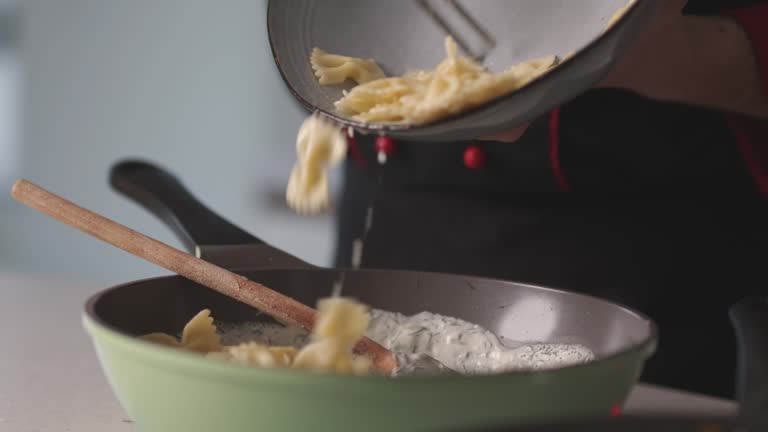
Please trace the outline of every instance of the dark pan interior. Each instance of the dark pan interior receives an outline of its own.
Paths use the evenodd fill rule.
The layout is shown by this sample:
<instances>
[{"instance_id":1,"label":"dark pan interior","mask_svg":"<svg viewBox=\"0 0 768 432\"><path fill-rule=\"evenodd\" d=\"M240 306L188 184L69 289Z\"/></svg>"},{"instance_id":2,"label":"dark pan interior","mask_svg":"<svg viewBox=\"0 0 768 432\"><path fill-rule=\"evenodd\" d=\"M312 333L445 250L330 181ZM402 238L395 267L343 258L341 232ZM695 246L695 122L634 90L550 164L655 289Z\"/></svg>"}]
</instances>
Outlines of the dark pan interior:
<instances>
[{"instance_id":1,"label":"dark pan interior","mask_svg":"<svg viewBox=\"0 0 768 432\"><path fill-rule=\"evenodd\" d=\"M651 341L655 336L655 327L648 319L632 311L592 297L509 282L478 278L428 273L361 270L347 272L343 295L353 297L373 307L412 315L425 310L459 318L478 324L501 336L505 342L530 341L585 344L599 356L610 355ZM185 279L176 276L146 280L124 285L102 292L89 302L89 312L98 320L110 327L132 335L160 331L176 335L194 314L208 307L216 320L228 322L256 321L270 319L252 308ZM313 307L319 298L330 295L333 283L339 274L337 270L314 269L264 270L242 274Z\"/></svg>"}]
</instances>

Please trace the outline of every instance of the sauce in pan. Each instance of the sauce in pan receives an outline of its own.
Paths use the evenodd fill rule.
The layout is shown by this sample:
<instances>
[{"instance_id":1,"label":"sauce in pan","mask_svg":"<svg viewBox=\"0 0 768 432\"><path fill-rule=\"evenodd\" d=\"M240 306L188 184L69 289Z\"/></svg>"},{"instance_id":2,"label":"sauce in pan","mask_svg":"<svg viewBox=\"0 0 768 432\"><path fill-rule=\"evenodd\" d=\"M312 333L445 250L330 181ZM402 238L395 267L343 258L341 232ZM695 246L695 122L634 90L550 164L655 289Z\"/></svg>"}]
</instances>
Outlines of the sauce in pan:
<instances>
[{"instance_id":1,"label":"sauce in pan","mask_svg":"<svg viewBox=\"0 0 768 432\"><path fill-rule=\"evenodd\" d=\"M551 369L588 362L594 359L594 354L585 346L576 344L520 343L511 348L503 344L495 334L479 326L456 318L425 312L410 316L373 309L367 336L396 353L403 366L400 375L408 374L407 360L423 355L431 356L453 370L463 374L486 374L517 370L534 370ZM221 323L217 325L222 335L222 342L227 345L248 341L253 341L271 345L289 345L300 347L308 342L310 336L303 329L286 327L269 323L250 322L235 324Z\"/></svg>"}]
</instances>

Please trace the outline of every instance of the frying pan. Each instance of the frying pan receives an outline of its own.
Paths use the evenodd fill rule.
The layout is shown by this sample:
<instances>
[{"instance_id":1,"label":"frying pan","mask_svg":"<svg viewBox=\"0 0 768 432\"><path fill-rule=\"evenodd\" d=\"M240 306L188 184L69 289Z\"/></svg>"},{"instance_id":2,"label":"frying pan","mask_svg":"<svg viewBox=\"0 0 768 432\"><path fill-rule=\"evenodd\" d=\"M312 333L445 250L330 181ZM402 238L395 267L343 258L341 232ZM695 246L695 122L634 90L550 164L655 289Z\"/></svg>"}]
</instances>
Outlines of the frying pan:
<instances>
[{"instance_id":1,"label":"frying pan","mask_svg":"<svg viewBox=\"0 0 768 432\"><path fill-rule=\"evenodd\" d=\"M177 335L188 320L201 309L210 308L214 317L223 322L261 321L268 319L254 309L178 276L162 277L128 283L101 291L87 301L83 322L93 341L104 371L121 403L143 431L253 431L328 431L351 430L380 431L436 431L459 427L480 427L545 420L608 416L622 405L657 343L656 325L640 313L597 298L536 286L470 276L400 271L327 269L312 266L261 241L216 215L189 193L171 174L146 162L128 161L115 165L110 173L113 187L160 217L195 254L310 305L331 294L333 282L345 272L344 293L377 308L409 314L426 310L468 320L510 340L585 344L597 354L596 361L549 371L513 372L490 376L454 376L398 378L334 376L301 371L260 369L219 362L138 340L133 336L159 331Z\"/></svg>"},{"instance_id":2,"label":"frying pan","mask_svg":"<svg viewBox=\"0 0 768 432\"><path fill-rule=\"evenodd\" d=\"M413 141L458 141L474 139L518 126L545 113L591 87L603 78L631 42L643 29L665 0L636 0L622 18L609 27L610 18L620 9L628 5L631 0L386 0L270 0L268 4L267 21L270 44L277 67L288 87L297 99L310 110L319 112L359 131L385 133L396 138ZM319 86L309 63L309 54L315 46L329 52L377 60L387 75L398 75L414 69L432 69L444 58L443 41L447 33L468 47L463 54L483 58L484 65L496 73L520 62L549 55L575 55L522 88L487 104L432 124L418 126L404 125L364 124L339 115L333 104L349 86Z\"/></svg>"}]
</instances>

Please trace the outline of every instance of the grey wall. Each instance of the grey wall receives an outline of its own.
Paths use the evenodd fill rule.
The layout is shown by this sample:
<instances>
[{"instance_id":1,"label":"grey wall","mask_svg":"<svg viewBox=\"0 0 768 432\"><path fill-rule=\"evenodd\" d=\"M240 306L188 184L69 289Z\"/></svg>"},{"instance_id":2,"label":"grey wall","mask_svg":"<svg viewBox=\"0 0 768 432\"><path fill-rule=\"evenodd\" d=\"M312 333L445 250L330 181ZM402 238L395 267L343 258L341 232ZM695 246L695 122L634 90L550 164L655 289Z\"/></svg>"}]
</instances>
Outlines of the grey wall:
<instances>
[{"instance_id":1,"label":"grey wall","mask_svg":"<svg viewBox=\"0 0 768 432\"><path fill-rule=\"evenodd\" d=\"M266 37L265 2L252 0L205 1L201 0L25 0L22 4L20 58L22 63L18 159L13 165L14 174L29 179L79 203L176 246L181 246L166 228L142 210L110 191L105 180L110 164L123 157L138 156L156 161L176 171L193 191L224 216L271 243L318 265L330 262L333 233L330 217L300 218L284 209L269 207L267 197L272 189L282 193L294 158L294 136L304 114L286 91L272 62ZM11 202L3 191L0 200L0 269L64 274L115 282L165 272Z\"/></svg>"}]
</instances>

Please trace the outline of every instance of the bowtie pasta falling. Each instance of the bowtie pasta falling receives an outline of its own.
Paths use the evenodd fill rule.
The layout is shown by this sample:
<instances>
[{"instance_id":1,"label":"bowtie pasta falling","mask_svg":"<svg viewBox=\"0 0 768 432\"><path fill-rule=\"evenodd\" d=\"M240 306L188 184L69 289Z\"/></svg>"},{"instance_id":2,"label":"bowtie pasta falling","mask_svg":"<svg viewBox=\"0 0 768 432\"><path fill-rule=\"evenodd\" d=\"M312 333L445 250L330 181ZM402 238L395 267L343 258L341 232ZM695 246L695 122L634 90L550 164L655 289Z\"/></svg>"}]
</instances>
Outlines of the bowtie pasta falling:
<instances>
[{"instance_id":1,"label":"bowtie pasta falling","mask_svg":"<svg viewBox=\"0 0 768 432\"><path fill-rule=\"evenodd\" d=\"M340 128L333 123L323 119L317 115L312 115L304 121L299 131L296 144L298 156L298 160L290 175L286 192L286 200L289 206L302 215L316 213L325 209L330 205L330 197L327 170L342 161L345 157L347 149L347 142Z\"/></svg>"},{"instance_id":2,"label":"bowtie pasta falling","mask_svg":"<svg viewBox=\"0 0 768 432\"><path fill-rule=\"evenodd\" d=\"M365 334L369 324L370 316L367 307L350 299L336 297L321 300L318 304L316 323L313 330L310 343L300 349L290 346L269 346L251 342L247 342L232 346L223 346L209 310L203 310L193 317L185 326L180 340L170 335L162 333L152 333L140 337L141 339L175 348L204 354L211 358L249 366L269 368L290 368L342 374L365 375L371 371L371 361L367 358L353 354L353 347Z\"/></svg>"}]
</instances>

